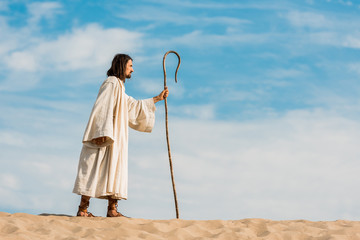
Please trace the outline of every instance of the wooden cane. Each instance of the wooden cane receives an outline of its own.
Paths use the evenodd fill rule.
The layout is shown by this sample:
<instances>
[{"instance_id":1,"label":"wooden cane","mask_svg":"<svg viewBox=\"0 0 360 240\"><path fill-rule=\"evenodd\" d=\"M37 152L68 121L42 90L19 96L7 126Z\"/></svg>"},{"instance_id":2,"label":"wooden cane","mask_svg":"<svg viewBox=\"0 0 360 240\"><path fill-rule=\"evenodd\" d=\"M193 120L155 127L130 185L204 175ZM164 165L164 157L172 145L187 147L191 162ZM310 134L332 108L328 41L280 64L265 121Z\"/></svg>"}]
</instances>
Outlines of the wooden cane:
<instances>
[{"instance_id":1,"label":"wooden cane","mask_svg":"<svg viewBox=\"0 0 360 240\"><path fill-rule=\"evenodd\" d=\"M168 116L167 99L165 98L165 110L166 130L166 136L168 151L169 161L173 190L175 205L176 214L176 218L179 219L179 214L177 198L175 184L174 178L172 161L171 156L170 145L169 141L168 121ZM163 58L163 62L164 82L164 90L166 87L166 74L165 61L166 57L169 53L173 53L177 55L178 59L178 63L177 68L175 74L175 81L177 84L177 74L181 61L179 54L176 52L171 50L171 51L166 52Z\"/></svg>"}]
</instances>

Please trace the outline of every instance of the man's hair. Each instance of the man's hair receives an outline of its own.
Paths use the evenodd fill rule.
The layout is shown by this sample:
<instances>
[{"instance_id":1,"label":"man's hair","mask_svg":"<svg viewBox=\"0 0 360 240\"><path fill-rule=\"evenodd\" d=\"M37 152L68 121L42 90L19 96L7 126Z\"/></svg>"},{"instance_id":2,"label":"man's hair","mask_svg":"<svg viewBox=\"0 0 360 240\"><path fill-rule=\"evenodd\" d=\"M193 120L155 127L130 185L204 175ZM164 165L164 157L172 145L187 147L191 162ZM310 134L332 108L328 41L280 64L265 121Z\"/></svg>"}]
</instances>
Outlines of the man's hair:
<instances>
[{"instance_id":1,"label":"man's hair","mask_svg":"<svg viewBox=\"0 0 360 240\"><path fill-rule=\"evenodd\" d=\"M107 72L107 76L113 76L117 77L122 80L125 80L126 76L125 75L126 65L129 60L133 60L132 59L129 55L125 54L116 54L114 58L113 59L110 69Z\"/></svg>"}]
</instances>

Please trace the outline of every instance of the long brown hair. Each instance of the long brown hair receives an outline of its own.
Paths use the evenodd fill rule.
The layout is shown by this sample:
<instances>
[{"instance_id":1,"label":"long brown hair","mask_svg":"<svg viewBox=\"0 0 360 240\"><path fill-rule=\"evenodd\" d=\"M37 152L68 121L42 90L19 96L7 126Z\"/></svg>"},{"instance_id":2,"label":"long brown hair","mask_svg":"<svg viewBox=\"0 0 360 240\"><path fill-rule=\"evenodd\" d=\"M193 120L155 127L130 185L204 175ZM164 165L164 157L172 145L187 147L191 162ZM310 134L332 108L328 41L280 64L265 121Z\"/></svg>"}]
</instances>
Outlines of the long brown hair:
<instances>
[{"instance_id":1,"label":"long brown hair","mask_svg":"<svg viewBox=\"0 0 360 240\"><path fill-rule=\"evenodd\" d=\"M125 54L116 54L113 59L112 64L110 68L107 72L107 76L114 76L119 78L120 79L125 81L125 75L126 65L129 60L133 60L132 59L129 55Z\"/></svg>"}]
</instances>

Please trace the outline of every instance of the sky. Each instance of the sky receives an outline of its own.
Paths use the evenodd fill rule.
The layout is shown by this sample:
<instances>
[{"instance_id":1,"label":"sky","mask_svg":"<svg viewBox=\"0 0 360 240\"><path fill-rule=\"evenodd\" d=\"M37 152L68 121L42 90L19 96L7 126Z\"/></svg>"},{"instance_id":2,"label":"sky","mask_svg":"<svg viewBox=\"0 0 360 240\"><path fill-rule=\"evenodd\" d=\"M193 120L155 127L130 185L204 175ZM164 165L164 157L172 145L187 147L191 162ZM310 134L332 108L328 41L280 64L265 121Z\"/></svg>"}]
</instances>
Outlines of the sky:
<instances>
[{"instance_id":1,"label":"sky","mask_svg":"<svg viewBox=\"0 0 360 240\"><path fill-rule=\"evenodd\" d=\"M328 221L340 219L360 220L360 163L360 150L358 146L360 130L360 2L353 0L341 0L209 1L182 0L96 1L75 0L47 1L1 0L0 6L0 211L12 213L21 212L33 214L49 213L75 215L80 200L79 196L72 193L82 142L82 138L93 104L115 53L127 53L133 58L134 72L125 85L127 94L141 100L157 95L163 88L162 57L169 50L175 50L181 55L181 64L176 85L173 77L178 60L174 54L168 55L166 61L168 80L169 133L179 207L180 218L194 220L261 218L277 220L304 219L315 221ZM175 212L166 145L164 103L159 101L156 112L156 122L152 133L142 133L131 130L129 134L129 200L119 202L119 210L124 214L135 218L156 219L175 219ZM98 199L91 199L89 211L98 216L105 216L108 202Z\"/></svg>"}]
</instances>

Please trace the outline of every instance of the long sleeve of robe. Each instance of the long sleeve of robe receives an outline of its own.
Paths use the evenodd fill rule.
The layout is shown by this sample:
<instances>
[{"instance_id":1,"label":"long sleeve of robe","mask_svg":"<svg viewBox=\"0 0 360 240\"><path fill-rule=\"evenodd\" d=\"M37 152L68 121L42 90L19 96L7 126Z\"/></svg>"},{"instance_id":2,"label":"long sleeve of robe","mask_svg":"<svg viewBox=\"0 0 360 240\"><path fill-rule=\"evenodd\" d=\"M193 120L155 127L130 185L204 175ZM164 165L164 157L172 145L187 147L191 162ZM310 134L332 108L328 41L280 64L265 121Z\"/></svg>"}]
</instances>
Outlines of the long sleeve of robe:
<instances>
[{"instance_id":1,"label":"long sleeve of robe","mask_svg":"<svg viewBox=\"0 0 360 240\"><path fill-rule=\"evenodd\" d=\"M122 81L115 77L109 77L104 82L100 88L99 93L91 113L83 138L83 145L80 156L77 175L73 191L76 194L99 198L106 198L110 196L115 199L127 199L128 189L128 126L136 130L144 132L151 132L155 121L155 105L153 99L137 100L125 94L125 88ZM106 139L104 143L100 145L95 144L90 141L100 137L105 137Z\"/></svg>"}]
</instances>

